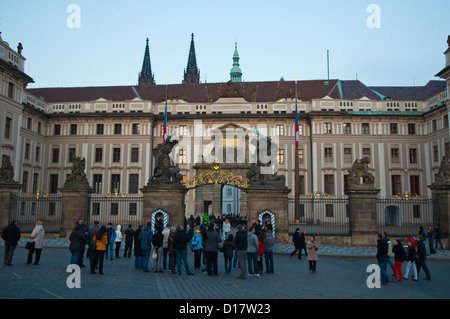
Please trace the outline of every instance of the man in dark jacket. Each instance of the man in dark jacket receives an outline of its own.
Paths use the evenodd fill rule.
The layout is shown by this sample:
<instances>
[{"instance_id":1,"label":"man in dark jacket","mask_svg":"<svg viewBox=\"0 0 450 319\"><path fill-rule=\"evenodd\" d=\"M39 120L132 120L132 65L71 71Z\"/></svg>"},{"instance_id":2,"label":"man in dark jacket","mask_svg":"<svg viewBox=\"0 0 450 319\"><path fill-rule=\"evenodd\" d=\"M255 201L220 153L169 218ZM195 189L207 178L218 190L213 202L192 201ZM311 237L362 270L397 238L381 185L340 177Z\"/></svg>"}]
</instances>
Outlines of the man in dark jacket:
<instances>
[{"instance_id":1,"label":"man in dark jacket","mask_svg":"<svg viewBox=\"0 0 450 319\"><path fill-rule=\"evenodd\" d=\"M300 249L300 229L298 228L297 227L293 235L293 241L295 250L290 253L290 258L296 254ZM298 257L298 259L301 259L301 252L300 250Z\"/></svg>"},{"instance_id":2,"label":"man in dark jacket","mask_svg":"<svg viewBox=\"0 0 450 319\"><path fill-rule=\"evenodd\" d=\"M204 247L206 258L206 266L208 275L218 275L218 243L220 242L220 238L219 234L215 231L213 222L208 227L204 241Z\"/></svg>"},{"instance_id":3,"label":"man in dark jacket","mask_svg":"<svg viewBox=\"0 0 450 319\"><path fill-rule=\"evenodd\" d=\"M127 229L124 231L125 235L125 241L124 258L126 258L127 257L127 253L128 251L128 258L130 258L133 244L134 234L135 233L133 229L131 224L129 224Z\"/></svg>"},{"instance_id":4,"label":"man in dark jacket","mask_svg":"<svg viewBox=\"0 0 450 319\"><path fill-rule=\"evenodd\" d=\"M186 249L189 241L189 236L181 225L177 225L176 232L174 238L174 242L173 242L176 253L176 261L178 273L180 275L182 274L181 269L181 260L183 260L183 264L184 264L187 275L192 275L194 274L190 271L187 259L187 253Z\"/></svg>"},{"instance_id":5,"label":"man in dark jacket","mask_svg":"<svg viewBox=\"0 0 450 319\"><path fill-rule=\"evenodd\" d=\"M384 284L388 282L389 282L387 275L387 266L388 248L388 244L381 234L378 234L377 239L377 252L376 257L380 268L381 276L381 283Z\"/></svg>"},{"instance_id":6,"label":"man in dark jacket","mask_svg":"<svg viewBox=\"0 0 450 319\"><path fill-rule=\"evenodd\" d=\"M422 267L425 272L426 276L423 280L431 280L430 272L429 271L425 261L426 257L426 249L425 244L423 241L423 236L419 235L417 239L417 260L418 258L417 267L417 272L418 276Z\"/></svg>"},{"instance_id":7,"label":"man in dark jacket","mask_svg":"<svg viewBox=\"0 0 450 319\"><path fill-rule=\"evenodd\" d=\"M12 260L15 249L21 236L21 233L16 220L13 220L3 231L2 235L2 239L5 241L4 264L5 265L12 265Z\"/></svg>"},{"instance_id":8,"label":"man in dark jacket","mask_svg":"<svg viewBox=\"0 0 450 319\"><path fill-rule=\"evenodd\" d=\"M240 264L241 272L240 276L236 277L239 279L245 279L246 277L246 261L247 253L248 237L247 233L244 228L240 223L237 227L236 237L235 239L236 247L238 251L237 253L239 264Z\"/></svg>"},{"instance_id":9,"label":"man in dark jacket","mask_svg":"<svg viewBox=\"0 0 450 319\"><path fill-rule=\"evenodd\" d=\"M140 232L139 237L141 241L140 246L141 246L142 256L142 261L143 271L145 272L149 272L148 268L150 255L151 253L153 237L153 232L151 228L151 222L148 222L144 229Z\"/></svg>"}]
</instances>

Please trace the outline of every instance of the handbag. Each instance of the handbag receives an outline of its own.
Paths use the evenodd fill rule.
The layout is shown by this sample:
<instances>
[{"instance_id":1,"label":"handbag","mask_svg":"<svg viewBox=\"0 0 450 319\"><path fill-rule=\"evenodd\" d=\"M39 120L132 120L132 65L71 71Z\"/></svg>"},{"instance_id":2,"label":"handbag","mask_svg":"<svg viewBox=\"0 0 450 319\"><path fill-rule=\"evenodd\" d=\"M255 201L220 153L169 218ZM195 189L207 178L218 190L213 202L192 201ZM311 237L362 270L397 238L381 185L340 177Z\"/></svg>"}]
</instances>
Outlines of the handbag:
<instances>
[{"instance_id":1,"label":"handbag","mask_svg":"<svg viewBox=\"0 0 450 319\"><path fill-rule=\"evenodd\" d=\"M34 249L35 245L35 242L28 241L26 244L26 247L25 248L29 250Z\"/></svg>"}]
</instances>

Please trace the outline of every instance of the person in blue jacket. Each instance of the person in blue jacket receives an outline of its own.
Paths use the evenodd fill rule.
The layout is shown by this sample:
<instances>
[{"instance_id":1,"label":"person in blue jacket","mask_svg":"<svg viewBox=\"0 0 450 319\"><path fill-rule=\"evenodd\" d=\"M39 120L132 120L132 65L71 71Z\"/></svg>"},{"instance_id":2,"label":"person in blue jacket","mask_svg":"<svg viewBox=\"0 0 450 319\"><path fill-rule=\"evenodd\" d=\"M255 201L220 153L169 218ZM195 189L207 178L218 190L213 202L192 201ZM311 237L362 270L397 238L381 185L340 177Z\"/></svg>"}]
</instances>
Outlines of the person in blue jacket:
<instances>
[{"instance_id":1,"label":"person in blue jacket","mask_svg":"<svg viewBox=\"0 0 450 319\"><path fill-rule=\"evenodd\" d=\"M148 222L146 226L144 228L139 235L139 238L141 242L142 259L143 267L143 271L145 272L149 272L148 268L150 255L151 255L153 236L153 232L151 226L151 222Z\"/></svg>"},{"instance_id":2,"label":"person in blue jacket","mask_svg":"<svg viewBox=\"0 0 450 319\"><path fill-rule=\"evenodd\" d=\"M116 234L116 232L112 225L111 221L107 226L107 238L108 242L105 255L107 260L109 255L110 260L113 260L113 248L115 244Z\"/></svg>"}]
</instances>

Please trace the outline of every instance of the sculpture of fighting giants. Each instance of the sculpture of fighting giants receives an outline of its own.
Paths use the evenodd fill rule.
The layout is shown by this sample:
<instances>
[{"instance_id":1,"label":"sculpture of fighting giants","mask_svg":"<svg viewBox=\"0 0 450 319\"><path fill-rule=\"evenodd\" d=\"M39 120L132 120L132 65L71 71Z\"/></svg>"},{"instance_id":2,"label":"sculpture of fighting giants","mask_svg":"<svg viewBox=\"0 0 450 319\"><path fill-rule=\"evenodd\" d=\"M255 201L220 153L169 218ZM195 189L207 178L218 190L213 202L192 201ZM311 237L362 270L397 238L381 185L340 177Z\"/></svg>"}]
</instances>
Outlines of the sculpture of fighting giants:
<instances>
[{"instance_id":1,"label":"sculpture of fighting giants","mask_svg":"<svg viewBox=\"0 0 450 319\"><path fill-rule=\"evenodd\" d=\"M370 162L370 160L366 157L362 158L364 159L359 159L355 160L355 161L350 169L348 169L349 174L348 177L348 181L350 185L361 185L361 176L363 180L363 185L368 186L374 186L374 175L369 172L369 170L368 166Z\"/></svg>"},{"instance_id":2,"label":"sculpture of fighting giants","mask_svg":"<svg viewBox=\"0 0 450 319\"><path fill-rule=\"evenodd\" d=\"M256 146L257 154L257 163L252 165L246 175L249 180L249 183L274 184L285 184L285 175L277 175L277 171L273 174L262 173L261 170L266 167L269 171L274 169L274 165L272 162L272 152L276 153L278 151L278 147L268 136L266 139L267 146L265 156L271 159L267 163L263 163L260 161L261 157L260 143L254 138L251 143Z\"/></svg>"},{"instance_id":3,"label":"sculpture of fighting giants","mask_svg":"<svg viewBox=\"0 0 450 319\"><path fill-rule=\"evenodd\" d=\"M170 135L164 142L157 145L152 151L152 153L155 159L155 167L153 172L153 176L151 177L150 181L155 182L155 181L178 182L182 181L182 174L180 173L180 169L178 165L174 165L171 159L169 154L170 154L174 146L178 144L178 140L174 140L172 141Z\"/></svg>"},{"instance_id":4,"label":"sculpture of fighting giants","mask_svg":"<svg viewBox=\"0 0 450 319\"><path fill-rule=\"evenodd\" d=\"M2 165L0 169L0 183L8 184L11 183L15 183L14 178L14 169L12 165L8 156L4 156L3 158Z\"/></svg>"},{"instance_id":5,"label":"sculpture of fighting giants","mask_svg":"<svg viewBox=\"0 0 450 319\"><path fill-rule=\"evenodd\" d=\"M436 180L438 184L444 184L449 185L450 183L450 158L446 157L448 156L443 156L437 176Z\"/></svg>"},{"instance_id":6,"label":"sculpture of fighting giants","mask_svg":"<svg viewBox=\"0 0 450 319\"><path fill-rule=\"evenodd\" d=\"M85 171L86 166L86 162L85 158L78 155L73 160L72 170L72 174L69 175L66 181L66 183L71 184L79 183L80 184L85 184L87 185L88 183Z\"/></svg>"}]
</instances>

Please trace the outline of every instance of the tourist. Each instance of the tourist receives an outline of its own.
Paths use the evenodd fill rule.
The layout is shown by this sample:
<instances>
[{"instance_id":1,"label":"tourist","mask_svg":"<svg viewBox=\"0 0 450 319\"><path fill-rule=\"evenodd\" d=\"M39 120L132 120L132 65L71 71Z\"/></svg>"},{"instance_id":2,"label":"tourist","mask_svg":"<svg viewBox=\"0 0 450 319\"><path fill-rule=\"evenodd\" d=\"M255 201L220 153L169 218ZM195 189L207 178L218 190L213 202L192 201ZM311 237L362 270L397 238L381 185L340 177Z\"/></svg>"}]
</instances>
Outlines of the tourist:
<instances>
[{"instance_id":1,"label":"tourist","mask_svg":"<svg viewBox=\"0 0 450 319\"><path fill-rule=\"evenodd\" d=\"M82 218L78 218L76 225L79 225L83 234L85 237L85 244L83 244L80 254L78 264L81 267L85 267L84 263L83 265L84 257L85 247L88 242L88 233L89 229L87 225L88 224L85 224L83 219Z\"/></svg>"},{"instance_id":2,"label":"tourist","mask_svg":"<svg viewBox=\"0 0 450 319\"><path fill-rule=\"evenodd\" d=\"M169 238L171 225L168 223L167 223L165 228L162 233L163 235L163 261L162 259L163 269L166 270L167 268L167 264L168 246L168 240ZM169 266L169 270L171 270L170 265Z\"/></svg>"},{"instance_id":3,"label":"tourist","mask_svg":"<svg viewBox=\"0 0 450 319\"><path fill-rule=\"evenodd\" d=\"M116 234L115 230L112 226L112 224L110 221L107 225L107 236L108 242L105 253L106 259L108 259L108 255L110 256L110 260L113 260L113 247L115 240Z\"/></svg>"},{"instance_id":4,"label":"tourist","mask_svg":"<svg viewBox=\"0 0 450 319\"><path fill-rule=\"evenodd\" d=\"M251 227L249 232L247 232L248 239L247 246L247 252L248 266L249 276L254 276L259 277L258 270L257 256L259 247L259 242L257 236L255 235L255 231L256 231L255 227Z\"/></svg>"},{"instance_id":5,"label":"tourist","mask_svg":"<svg viewBox=\"0 0 450 319\"><path fill-rule=\"evenodd\" d=\"M417 265L417 272L419 276L420 270L422 267L424 271L426 275L427 276L423 279L425 280L431 280L431 278L429 270L426 263L426 247L424 242L422 241L424 240L422 235L419 235L417 239L417 258L418 256Z\"/></svg>"},{"instance_id":6,"label":"tourist","mask_svg":"<svg viewBox=\"0 0 450 319\"><path fill-rule=\"evenodd\" d=\"M201 268L201 256L203 248L202 243L202 237L201 233L199 229L197 229L191 241L191 245L194 251L194 269L198 270L199 269Z\"/></svg>"},{"instance_id":7,"label":"tourist","mask_svg":"<svg viewBox=\"0 0 450 319\"><path fill-rule=\"evenodd\" d=\"M153 232L151 226L151 222L148 222L146 226L144 228L139 235L139 239L141 240L141 245L143 265L143 271L145 272L149 272L148 268L150 255L151 253L153 236Z\"/></svg>"},{"instance_id":8,"label":"tourist","mask_svg":"<svg viewBox=\"0 0 450 319\"><path fill-rule=\"evenodd\" d=\"M301 259L300 240L300 228L296 228L295 232L294 232L292 240L293 240L295 250L290 253L290 258L291 258L298 252L299 252L298 259Z\"/></svg>"},{"instance_id":9,"label":"tourist","mask_svg":"<svg viewBox=\"0 0 450 319\"><path fill-rule=\"evenodd\" d=\"M26 264L30 264L32 263L33 253L36 252L34 265L38 265L40 260L41 253L43 248L43 244L45 232L42 221L37 221L33 230L31 234L30 235L30 241L34 243L34 247L28 251L28 255L27 262Z\"/></svg>"},{"instance_id":10,"label":"tourist","mask_svg":"<svg viewBox=\"0 0 450 319\"><path fill-rule=\"evenodd\" d=\"M408 238L407 259L407 263L404 276L403 279L407 280L408 278L409 272L411 268L413 272L413 280L416 281L418 280L417 267L416 269L417 258L416 249L413 241L409 238Z\"/></svg>"},{"instance_id":11,"label":"tourist","mask_svg":"<svg viewBox=\"0 0 450 319\"><path fill-rule=\"evenodd\" d=\"M429 226L429 228L427 232L427 236L428 240L430 254L436 254L436 252L434 248L434 232L432 226Z\"/></svg>"},{"instance_id":12,"label":"tourist","mask_svg":"<svg viewBox=\"0 0 450 319\"><path fill-rule=\"evenodd\" d=\"M438 247L438 243L440 246L442 251L444 249L441 240L442 233L441 231L439 223L435 228L434 230L435 242L435 249L439 248Z\"/></svg>"},{"instance_id":13,"label":"tourist","mask_svg":"<svg viewBox=\"0 0 450 319\"><path fill-rule=\"evenodd\" d=\"M90 273L92 274L96 274L95 269L98 264L99 274L103 276L103 265L106 248L108 243L107 234L107 230L105 226L101 226L99 230L95 235L93 239L96 244L95 245L95 249L94 251L92 260L90 264Z\"/></svg>"},{"instance_id":14,"label":"tourist","mask_svg":"<svg viewBox=\"0 0 450 319\"><path fill-rule=\"evenodd\" d=\"M99 230L100 229L99 225L99 221L94 221L94 225L89 229L87 239L88 248L87 252L87 256L89 259L90 263L91 263L93 256L93 255L95 248L95 242L93 239L95 235Z\"/></svg>"},{"instance_id":15,"label":"tourist","mask_svg":"<svg viewBox=\"0 0 450 319\"><path fill-rule=\"evenodd\" d=\"M70 264L74 264L79 265L80 257L80 255L86 243L86 238L82 230L81 225L77 224L74 229L71 233L69 237L70 244L69 247L71 254Z\"/></svg>"},{"instance_id":16,"label":"tourist","mask_svg":"<svg viewBox=\"0 0 450 319\"><path fill-rule=\"evenodd\" d=\"M248 237L244 228L241 224L238 224L237 227L235 242L237 250L237 254L241 270L241 274L236 278L241 279L245 279L246 277L246 264L245 262L247 253Z\"/></svg>"},{"instance_id":17,"label":"tourist","mask_svg":"<svg viewBox=\"0 0 450 319\"><path fill-rule=\"evenodd\" d=\"M143 269L143 257L141 247L141 240L139 239L140 233L141 233L143 229L143 225L139 225L137 230L135 231L134 236L134 248L135 264L135 268L138 269Z\"/></svg>"},{"instance_id":18,"label":"tourist","mask_svg":"<svg viewBox=\"0 0 450 319\"><path fill-rule=\"evenodd\" d=\"M224 242L220 251L223 252L225 270L225 274L229 274L231 273L232 265L233 253L235 249L236 245L234 241L234 238L232 234L229 234Z\"/></svg>"},{"instance_id":19,"label":"tourist","mask_svg":"<svg viewBox=\"0 0 450 319\"><path fill-rule=\"evenodd\" d=\"M175 274L176 256L176 251L174 245L174 239L176 230L175 227L171 227L170 230L169 238L168 239L168 244L169 264L169 270L173 271L172 272L172 274Z\"/></svg>"},{"instance_id":20,"label":"tourist","mask_svg":"<svg viewBox=\"0 0 450 319\"><path fill-rule=\"evenodd\" d=\"M407 259L406 252L400 240L394 240L394 245L393 249L395 265L394 263L394 280L396 280L403 281L402 267L402 263Z\"/></svg>"},{"instance_id":21,"label":"tourist","mask_svg":"<svg viewBox=\"0 0 450 319\"><path fill-rule=\"evenodd\" d=\"M388 245L387 263L391 268L393 272L394 270L394 264L391 259L392 254L392 250L393 246L392 242L388 236L387 232L383 232L382 237L383 235L383 240L385 240ZM394 276L394 274L391 275Z\"/></svg>"},{"instance_id":22,"label":"tourist","mask_svg":"<svg viewBox=\"0 0 450 319\"><path fill-rule=\"evenodd\" d=\"M379 268L380 266L381 283L384 284L389 282L387 275L387 261L388 245L387 241L384 240L382 235L378 233L377 238L377 252L376 257L378 262Z\"/></svg>"},{"instance_id":23,"label":"tourist","mask_svg":"<svg viewBox=\"0 0 450 319\"><path fill-rule=\"evenodd\" d=\"M300 235L300 242L299 247L300 245L299 252L299 259L301 259L301 255L303 250L305 251L305 257L309 256L308 255L307 247L306 242L305 233L303 230Z\"/></svg>"},{"instance_id":24,"label":"tourist","mask_svg":"<svg viewBox=\"0 0 450 319\"><path fill-rule=\"evenodd\" d=\"M134 231L131 224L129 224L127 229L124 231L125 235L125 239L124 258L130 258L131 256L132 249L134 236Z\"/></svg>"},{"instance_id":25,"label":"tourist","mask_svg":"<svg viewBox=\"0 0 450 319\"><path fill-rule=\"evenodd\" d=\"M258 241L259 245L258 252L257 260L258 266L258 272L260 276L263 274L263 265L264 247L264 238L265 236L260 234L258 237ZM263 225L262 227L264 227Z\"/></svg>"},{"instance_id":26,"label":"tourist","mask_svg":"<svg viewBox=\"0 0 450 319\"><path fill-rule=\"evenodd\" d=\"M163 245L164 236L162 233L162 227L160 226L155 230L155 234L154 234L152 243L154 248L154 254L156 254L156 258L154 258L154 272L162 273L162 265Z\"/></svg>"},{"instance_id":27,"label":"tourist","mask_svg":"<svg viewBox=\"0 0 450 319\"><path fill-rule=\"evenodd\" d=\"M275 239L272 234L272 230L268 230L266 238L264 240L264 255L266 266L266 273L271 274L275 273L274 272L273 251L273 250L275 243Z\"/></svg>"},{"instance_id":28,"label":"tourist","mask_svg":"<svg viewBox=\"0 0 450 319\"><path fill-rule=\"evenodd\" d=\"M316 270L316 266L318 258L318 256L317 252L319 248L319 246L315 239L315 236L311 235L309 240L307 244L308 251L308 255L307 258L309 262L309 271L315 272Z\"/></svg>"},{"instance_id":29,"label":"tourist","mask_svg":"<svg viewBox=\"0 0 450 319\"><path fill-rule=\"evenodd\" d=\"M214 223L211 223L208 227L205 238L203 238L204 242L204 253L206 257L206 268L208 276L214 275L218 276L218 250L220 241L220 237L214 227Z\"/></svg>"},{"instance_id":30,"label":"tourist","mask_svg":"<svg viewBox=\"0 0 450 319\"><path fill-rule=\"evenodd\" d=\"M181 260L185 266L186 274L189 275L193 275L189 268L187 257L187 246L190 241L188 235L182 226L178 225L176 229L176 232L174 236L173 243L175 249L176 255L176 262L178 273L178 275L182 275L181 266Z\"/></svg>"},{"instance_id":31,"label":"tourist","mask_svg":"<svg viewBox=\"0 0 450 319\"><path fill-rule=\"evenodd\" d=\"M5 242L4 261L4 265L12 265L12 261L15 250L16 247L21 236L21 233L16 220L14 220L3 230L2 234L2 238Z\"/></svg>"},{"instance_id":32,"label":"tourist","mask_svg":"<svg viewBox=\"0 0 450 319\"><path fill-rule=\"evenodd\" d=\"M228 218L226 218L223 224L222 229L223 229L224 239L227 239L229 234L231 230L231 224Z\"/></svg>"},{"instance_id":33,"label":"tourist","mask_svg":"<svg viewBox=\"0 0 450 319\"><path fill-rule=\"evenodd\" d=\"M119 254L121 246L122 234L121 229L121 225L117 225L116 233L115 244L115 255L117 259L120 258Z\"/></svg>"}]
</instances>

